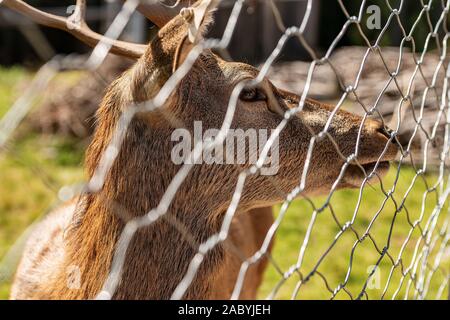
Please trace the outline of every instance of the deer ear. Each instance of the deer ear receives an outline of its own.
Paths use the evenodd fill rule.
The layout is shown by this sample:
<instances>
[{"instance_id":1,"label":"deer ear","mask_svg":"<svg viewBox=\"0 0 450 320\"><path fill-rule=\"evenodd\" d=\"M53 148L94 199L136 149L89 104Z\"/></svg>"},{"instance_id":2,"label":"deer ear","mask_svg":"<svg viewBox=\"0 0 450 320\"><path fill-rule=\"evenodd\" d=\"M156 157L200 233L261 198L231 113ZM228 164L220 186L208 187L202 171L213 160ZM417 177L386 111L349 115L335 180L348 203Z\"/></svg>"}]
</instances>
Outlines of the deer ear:
<instances>
[{"instance_id":1,"label":"deer ear","mask_svg":"<svg viewBox=\"0 0 450 320\"><path fill-rule=\"evenodd\" d=\"M195 44L202 40L207 31L208 26L213 22L213 13L217 7L218 0L204 0L196 3L196 5L192 7L184 8L180 11L180 15L189 23L188 33L188 37L190 42Z\"/></svg>"},{"instance_id":2,"label":"deer ear","mask_svg":"<svg viewBox=\"0 0 450 320\"><path fill-rule=\"evenodd\" d=\"M204 0L196 3L193 7L183 8L180 12L180 16L187 22L188 26L187 36L183 38L183 40L178 47L174 59L172 69L173 73L182 64L192 48L203 39L208 30L208 28L213 22L213 14L218 4L218 0Z\"/></svg>"},{"instance_id":3,"label":"deer ear","mask_svg":"<svg viewBox=\"0 0 450 320\"><path fill-rule=\"evenodd\" d=\"M193 47L203 39L208 27L213 21L213 12L217 5L218 0L203 0L198 2L192 7L182 9L179 14L166 24L149 44L144 54L138 61L131 72L131 93L134 101L138 102L147 100L153 98L168 79L184 61Z\"/></svg>"}]
</instances>

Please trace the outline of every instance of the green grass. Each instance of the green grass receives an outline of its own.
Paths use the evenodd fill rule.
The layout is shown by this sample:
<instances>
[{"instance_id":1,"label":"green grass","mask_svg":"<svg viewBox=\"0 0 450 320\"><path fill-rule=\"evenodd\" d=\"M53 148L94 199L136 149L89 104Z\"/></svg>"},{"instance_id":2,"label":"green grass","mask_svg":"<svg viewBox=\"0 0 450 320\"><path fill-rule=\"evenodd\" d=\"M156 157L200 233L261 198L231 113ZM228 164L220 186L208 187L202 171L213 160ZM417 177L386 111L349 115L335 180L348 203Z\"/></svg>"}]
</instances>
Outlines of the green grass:
<instances>
[{"instance_id":1,"label":"green grass","mask_svg":"<svg viewBox=\"0 0 450 320\"><path fill-rule=\"evenodd\" d=\"M30 224L49 210L57 199L57 195L60 187L80 180L82 176L81 162L78 161L79 155L75 153L71 155L60 155L66 142L55 139L42 139L35 137L19 143L7 151L6 155L0 155L0 257L4 256L9 248ZM8 284L0 283L0 299L7 296ZM72 157L71 161L78 164L67 165L68 156Z\"/></svg>"},{"instance_id":2,"label":"green grass","mask_svg":"<svg viewBox=\"0 0 450 320\"><path fill-rule=\"evenodd\" d=\"M58 190L63 185L80 181L83 177L82 161L85 144L65 138L28 135L16 136L0 154L0 261L28 226L51 209L57 199ZM344 281L350 266L350 254L357 238L353 230L361 237L379 210L378 215L370 229L371 240L368 236L355 247L349 280L345 287L354 298L359 294L368 276L368 268L377 262L380 256L371 239L376 243L380 251L386 246L396 207L401 203L409 187L413 182L413 187L406 198L404 205L395 217L388 252L395 260L406 237L411 229L407 217L412 221L417 220L421 212L424 192L436 182L437 174L415 177L415 170L402 166L393 195L393 199L389 198L383 206L384 196L379 185L364 188L352 230L345 231L319 265L317 269L324 277L332 290ZM340 228L335 219L342 225L351 220L357 205L359 190L342 190L334 193L328 206L317 215L300 268L281 285L275 296L280 299L289 299L300 278L308 275L332 243ZM280 271L285 272L297 263L299 252L315 207L320 208L326 201L326 197L317 197L310 202L304 199L299 199L292 202L277 232L272 258L276 265L270 264L260 291L260 298L266 298L282 278ZM19 68L0 69L0 117L23 91L32 76ZM297 299L327 299L332 295L327 289L325 283L318 273L314 273L301 287ZM380 298L388 277L392 263L386 255L380 262L380 288L367 289L367 293L370 299ZM417 227L402 256L402 263L405 268L409 266L416 241L420 235ZM426 195L423 208L423 222L427 220L436 203L437 191ZM401 275L399 267L394 270L385 298L390 298L398 286ZM444 280L442 273L438 270L432 280L428 297L434 298L438 287ZM383 182L384 191L393 187L397 171L395 165ZM9 290L10 279L0 282L0 299L7 299ZM448 272L450 262L448 254L440 266ZM336 294L336 299L349 298L343 290ZM437 225L441 225L447 211L446 204ZM400 290L399 298L403 297L407 284L406 280ZM334 213L334 219L330 207Z\"/></svg>"},{"instance_id":3,"label":"green grass","mask_svg":"<svg viewBox=\"0 0 450 320\"><path fill-rule=\"evenodd\" d=\"M18 67L11 68L0 68L0 116L3 116L4 114L15 100L23 89L25 88L27 83L31 76L29 73L25 72L22 68Z\"/></svg>"},{"instance_id":4,"label":"green grass","mask_svg":"<svg viewBox=\"0 0 450 320\"><path fill-rule=\"evenodd\" d=\"M331 205L318 214L304 255L304 259L298 273L294 273L278 291L277 298L289 299L300 278L308 276L340 230L332 215L331 207L341 226L351 220L356 208L359 190L342 190L335 193L331 200ZM292 204L283 219L277 236L273 259L281 270L286 271L297 262L299 251L312 216L314 209L306 200L296 200ZM379 185L372 188L366 187L362 193L362 198L353 227L361 238L376 213L380 212L370 229L371 237L380 251L386 246L396 206L390 197L383 206L385 198ZM427 189L424 180L431 185L436 181L437 175L430 175L426 177L419 177L415 180L412 190L408 195L402 210L395 216L388 252L395 261L411 227L407 218L408 213L411 223L419 218L424 193ZM332 290L342 283L350 266L350 254L357 238L354 232L346 230L323 260L317 269L325 278ZM370 265L375 265L380 255L370 238L366 238L355 248L349 280L345 287L354 298L360 293L371 269ZM301 287L297 299L315 299L330 298L333 294L328 291L322 278L316 273ZM393 262L385 255L381 262L377 277L381 286L367 290L368 298L375 299L381 298ZM414 181L415 171L407 167L401 169L393 197L398 206L401 202L410 184ZM272 265L267 274L262 288L261 297L266 297L283 277ZM421 236L417 227L401 256L405 268L409 266L416 241ZM399 266L394 272L384 298L391 298L398 286L401 275ZM436 204L436 192L431 192L426 196L423 221L427 220ZM437 272L432 280L428 297L435 297L438 287L445 279L442 273ZM396 168L392 168L383 182L384 190L391 189L396 178ZM326 197L312 199L317 209L326 202ZM438 223L439 227L447 214L447 206L443 207ZM404 298L407 281L405 280L398 297ZM350 298L345 292L340 291L335 298ZM448 273L449 258L440 266ZM425 222L419 225L424 228Z\"/></svg>"}]
</instances>

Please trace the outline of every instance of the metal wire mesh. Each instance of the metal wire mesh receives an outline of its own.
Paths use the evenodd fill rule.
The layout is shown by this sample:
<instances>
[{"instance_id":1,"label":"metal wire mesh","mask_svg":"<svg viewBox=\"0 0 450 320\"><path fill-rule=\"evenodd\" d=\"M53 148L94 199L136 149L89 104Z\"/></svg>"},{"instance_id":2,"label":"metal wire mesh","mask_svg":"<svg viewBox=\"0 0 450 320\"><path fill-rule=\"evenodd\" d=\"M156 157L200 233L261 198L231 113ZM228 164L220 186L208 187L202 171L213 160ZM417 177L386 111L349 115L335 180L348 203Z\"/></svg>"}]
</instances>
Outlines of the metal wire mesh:
<instances>
[{"instance_id":1,"label":"metal wire mesh","mask_svg":"<svg viewBox=\"0 0 450 320\"><path fill-rule=\"evenodd\" d=\"M260 82L267 74L288 40L295 36L309 54L311 59L305 84L297 107L288 111L268 140L257 163L239 175L231 202L224 217L220 231L199 245L197 254L193 258L183 279L172 294L172 299L181 299L193 280L207 254L226 239L248 176L257 174L263 165L271 146L293 116L303 109L317 66L330 65L338 79L342 78L330 60L341 38L354 26L367 46L363 60L353 62L359 65L358 72L351 85L345 86L328 122L351 96L364 111L361 127L370 116L378 114L382 122L392 130L388 143L398 143L397 135L402 126L402 115L408 104L413 104L411 93L415 83L420 79L426 82L422 103L414 117L415 123L410 141L418 134L425 134L422 148L423 162L421 167L412 165L415 174L405 194L396 193L399 175L412 155L409 144L401 148L401 156L395 165L396 179L391 188L386 189L382 182L379 192L384 199L362 232L355 225L361 215L360 206L375 170L369 172L360 187L358 197L354 199L351 219L343 223L332 206L332 198L348 166L354 162L359 148L359 135L353 156L345 158L340 174L324 201L319 205L304 194L314 147L324 137L332 138L328 133L329 125L311 138L303 171L298 186L287 194L261 247L253 256L243 260L231 299L239 298L248 268L267 255L271 265L277 270L280 279L267 298L275 298L284 284L294 278L296 285L290 297L297 298L307 287L308 282L321 281L330 298L346 296L352 299L371 298L367 287L381 268L387 275L380 298L444 298L449 284L449 257L450 219L447 203L450 190L448 165L449 141L449 80L447 44L449 33L447 26L450 1L419 1L420 11L409 31L400 17L405 1L399 1L396 7L388 0L383 4L391 11L375 42L369 41L361 26L367 3L362 0L358 16L351 16L342 1L338 0L343 15L347 20L322 57L305 39L313 1L308 0L303 20L296 26L287 26L277 9L276 1L270 1L278 27L283 33L274 49L262 65L254 83ZM80 194L98 192L102 187L106 176L117 156L131 120L136 113L161 108L182 79L189 71L202 51L207 48L227 50L245 1L238 0L232 3L233 8L221 39L207 39L197 44L180 67L170 78L152 100L131 107L120 117L111 140L93 175L85 185L64 186L64 199ZM10 138L50 80L61 70L74 69L95 70L104 60L110 48L106 42L100 42L88 57L71 55L54 58L41 67L28 90L21 96L0 121L0 150L6 152ZM119 283L128 247L137 230L150 225L165 215L180 186L185 180L192 168L191 164L184 164L171 182L158 206L141 216L128 221L118 241L108 277L97 299L111 299ZM309 224L298 240L299 248L297 261L284 271L268 251L270 243L283 221L293 200L299 197L310 203L312 210L303 214L309 216ZM372 55L379 57L383 62L388 79L372 105L367 105L357 95L367 58ZM415 67L405 91L396 80L402 75L400 67L406 45L415 46L414 31L426 25L429 29L422 52L413 54ZM338 228L332 242L320 243L321 252L313 261L305 265L312 237L320 226L319 217L329 210ZM369 273L359 277L360 290L356 295L346 288L352 280L353 259L359 249L376 251L379 258L371 265ZM191 156L196 160L203 149L212 149L215 145L223 143L232 120L238 97L245 84L239 82L229 99L227 113L217 137L210 144L196 144ZM380 42L385 34L395 23L402 31L402 40L398 50L398 65L393 71L385 62ZM348 255L348 267L343 278L337 279L324 265L333 262L326 258L336 250L339 240L351 234L354 244L345 248ZM400 95L392 122L387 124L378 110L379 102L390 84L395 84ZM105 35L114 40L119 37L140 1L128 0L124 5ZM382 244L372 235L373 229L388 203L393 204L388 232ZM426 79L422 68L432 41L440 54L430 82ZM425 99L432 95L437 109L431 132L422 125ZM444 140L439 149L439 164L432 167L427 163L431 144L435 141L438 130L444 130ZM409 193L421 181L427 186L419 207L410 208L406 204ZM404 238L395 237L399 215L406 215L409 232ZM431 280L437 277L441 280L434 297L429 295ZM437 179L431 185L425 174L437 168ZM440 12L439 18L433 25L430 16L431 8ZM437 84L439 71L446 73L442 84ZM392 249L391 241L401 241L396 250ZM433 196L432 206L428 203ZM399 275L394 283L395 273Z\"/></svg>"}]
</instances>

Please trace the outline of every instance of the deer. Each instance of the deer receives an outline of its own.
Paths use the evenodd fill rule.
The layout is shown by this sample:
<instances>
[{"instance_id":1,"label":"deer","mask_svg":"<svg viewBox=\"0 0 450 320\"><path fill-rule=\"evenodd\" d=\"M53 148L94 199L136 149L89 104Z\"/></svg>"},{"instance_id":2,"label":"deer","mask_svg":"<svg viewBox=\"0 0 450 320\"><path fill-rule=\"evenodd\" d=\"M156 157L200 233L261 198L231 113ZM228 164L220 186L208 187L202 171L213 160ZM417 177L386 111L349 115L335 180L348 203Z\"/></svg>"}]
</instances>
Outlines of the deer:
<instances>
[{"instance_id":1,"label":"deer","mask_svg":"<svg viewBox=\"0 0 450 320\"><path fill-rule=\"evenodd\" d=\"M227 111L229 98L237 84L256 79L260 70L248 64L225 60L210 49L204 49L160 108L136 114L131 121L115 160L105 177L102 187L96 192L83 194L56 209L40 222L29 237L15 275L10 295L10 299L96 299L109 273L118 239L127 220L141 216L156 206L180 167L170 159L174 143L170 138L175 126L168 118L169 113L192 133L194 122L200 120L205 128L220 128ZM304 168L311 139L327 126L327 134L317 140L312 152L303 195L312 196L328 193L331 188L358 188L372 170L381 179L389 170L389 162L395 159L398 149L388 129L379 121L362 117L306 97L303 108L289 120L279 136L279 170L275 175L267 176L256 173L248 176L226 239L208 252L182 299L229 299L232 294L242 262L259 250L269 229L274 221L272 207L284 201L287 194L298 185ZM230 203L238 176L250 164L195 164L179 188L164 217L137 231L129 245L119 283L112 299L169 299L187 271L190 262L198 250L199 244L218 232ZM215 18L210 6L201 19L194 19L197 11L205 7L204 0L190 5L189 1L181 1L171 7L155 3L140 4L137 9L160 28L155 37L146 45L108 39L112 53L137 60L132 67L110 84L98 109L95 132L85 155L85 165L88 177L92 176L111 139L115 127L120 117L131 105L152 99L187 58L190 51L206 33ZM238 98L230 127L275 129L285 113L300 104L300 96L276 87L265 77L258 85L243 86ZM65 18L45 13L19 0L3 0L2 5L18 12L40 24L65 30L90 46L97 44L103 36L91 31L84 21L85 1L79 0L73 17ZM268 253L248 269L238 299L255 299L268 263ZM67 271L74 266L79 270L80 282L76 288L67 284ZM347 158L353 156L358 141L358 151L335 187L337 179ZM175 225L174 220L189 233L189 240ZM69 21L77 21L81 21L77 28L68 28ZM196 32L194 41L190 41L192 30Z\"/></svg>"}]
</instances>

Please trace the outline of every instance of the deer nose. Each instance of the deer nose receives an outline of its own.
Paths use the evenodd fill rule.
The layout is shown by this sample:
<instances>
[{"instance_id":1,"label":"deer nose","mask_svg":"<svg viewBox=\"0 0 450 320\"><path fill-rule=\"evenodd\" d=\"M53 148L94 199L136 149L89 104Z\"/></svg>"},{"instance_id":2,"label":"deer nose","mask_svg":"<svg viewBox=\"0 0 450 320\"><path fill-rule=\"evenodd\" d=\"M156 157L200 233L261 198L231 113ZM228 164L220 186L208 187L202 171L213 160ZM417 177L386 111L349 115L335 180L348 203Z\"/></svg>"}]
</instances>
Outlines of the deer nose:
<instances>
[{"instance_id":1,"label":"deer nose","mask_svg":"<svg viewBox=\"0 0 450 320\"><path fill-rule=\"evenodd\" d=\"M366 123L366 129L370 132L375 132L382 135L383 136L387 139L391 139L393 131L393 130L383 125L383 123L377 120L369 119ZM390 141L394 142L394 139Z\"/></svg>"},{"instance_id":2,"label":"deer nose","mask_svg":"<svg viewBox=\"0 0 450 320\"><path fill-rule=\"evenodd\" d=\"M384 127L380 122L380 126L381 127L377 128L377 132L383 135L388 139L391 139L392 133L395 132L391 129L387 127Z\"/></svg>"},{"instance_id":3,"label":"deer nose","mask_svg":"<svg viewBox=\"0 0 450 320\"><path fill-rule=\"evenodd\" d=\"M396 140L392 136L394 132L393 130L385 126L379 121L375 120L371 120L369 126L374 134L373 139L378 140L383 146L383 150L386 146L385 155L386 160L393 160L395 157L399 149L399 146ZM387 147L386 144L389 140L389 144Z\"/></svg>"}]
</instances>

